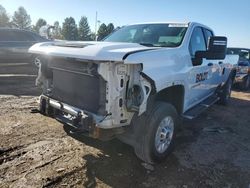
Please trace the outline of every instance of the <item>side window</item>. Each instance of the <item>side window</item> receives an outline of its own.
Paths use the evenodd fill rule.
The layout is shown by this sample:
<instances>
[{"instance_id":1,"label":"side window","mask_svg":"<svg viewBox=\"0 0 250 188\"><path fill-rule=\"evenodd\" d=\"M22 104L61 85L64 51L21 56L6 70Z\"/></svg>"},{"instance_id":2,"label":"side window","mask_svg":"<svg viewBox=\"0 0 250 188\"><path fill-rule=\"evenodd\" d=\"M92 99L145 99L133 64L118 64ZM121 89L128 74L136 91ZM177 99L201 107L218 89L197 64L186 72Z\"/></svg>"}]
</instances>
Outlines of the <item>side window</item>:
<instances>
[{"instance_id":1,"label":"side window","mask_svg":"<svg viewBox=\"0 0 250 188\"><path fill-rule=\"evenodd\" d=\"M204 28L204 32L206 41L206 46L208 46L209 40L210 37L214 35L213 34L212 31L205 29Z\"/></svg>"},{"instance_id":2,"label":"side window","mask_svg":"<svg viewBox=\"0 0 250 188\"><path fill-rule=\"evenodd\" d=\"M42 37L42 36L35 33L32 33L32 38L33 36L35 40L39 42L43 42L47 41L46 38Z\"/></svg>"},{"instance_id":3,"label":"side window","mask_svg":"<svg viewBox=\"0 0 250 188\"><path fill-rule=\"evenodd\" d=\"M12 30L2 30L0 34L0 41L4 41L6 42L10 41L14 42L27 41L35 41L34 37L31 35L22 31Z\"/></svg>"},{"instance_id":4,"label":"side window","mask_svg":"<svg viewBox=\"0 0 250 188\"><path fill-rule=\"evenodd\" d=\"M191 57L194 58L196 50L197 51L205 51L206 49L206 45L202 29L200 27L196 27L193 31L190 41L189 48Z\"/></svg>"},{"instance_id":5,"label":"side window","mask_svg":"<svg viewBox=\"0 0 250 188\"><path fill-rule=\"evenodd\" d=\"M13 41L12 35L11 34L9 30L0 30L0 41L5 42L9 41Z\"/></svg>"},{"instance_id":6,"label":"side window","mask_svg":"<svg viewBox=\"0 0 250 188\"><path fill-rule=\"evenodd\" d=\"M34 37L28 33L26 33L22 31L13 31L13 33L15 37L13 38L16 38L16 41L35 41Z\"/></svg>"}]
</instances>

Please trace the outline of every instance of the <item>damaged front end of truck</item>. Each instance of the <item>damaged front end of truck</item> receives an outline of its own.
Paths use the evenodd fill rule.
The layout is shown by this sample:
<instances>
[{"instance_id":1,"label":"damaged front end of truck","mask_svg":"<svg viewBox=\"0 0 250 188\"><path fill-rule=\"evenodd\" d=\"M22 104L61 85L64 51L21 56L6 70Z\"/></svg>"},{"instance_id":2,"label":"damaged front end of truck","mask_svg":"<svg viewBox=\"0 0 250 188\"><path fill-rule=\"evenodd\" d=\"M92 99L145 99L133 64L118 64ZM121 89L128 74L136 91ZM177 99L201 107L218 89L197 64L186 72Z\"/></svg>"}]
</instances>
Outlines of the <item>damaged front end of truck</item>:
<instances>
[{"instance_id":1,"label":"damaged front end of truck","mask_svg":"<svg viewBox=\"0 0 250 188\"><path fill-rule=\"evenodd\" d=\"M36 80L36 85L42 87L42 94L40 97L40 112L56 119L65 124L72 126L75 132L79 132L91 137L106 140L111 138L115 135L123 133L126 127L130 124L134 114L140 115L146 111L147 104L147 100L153 88L149 78L142 72L143 67L142 64L126 64L122 61L94 60L89 60L73 57L56 56L45 54L39 54L39 69L38 76Z\"/></svg>"}]
</instances>

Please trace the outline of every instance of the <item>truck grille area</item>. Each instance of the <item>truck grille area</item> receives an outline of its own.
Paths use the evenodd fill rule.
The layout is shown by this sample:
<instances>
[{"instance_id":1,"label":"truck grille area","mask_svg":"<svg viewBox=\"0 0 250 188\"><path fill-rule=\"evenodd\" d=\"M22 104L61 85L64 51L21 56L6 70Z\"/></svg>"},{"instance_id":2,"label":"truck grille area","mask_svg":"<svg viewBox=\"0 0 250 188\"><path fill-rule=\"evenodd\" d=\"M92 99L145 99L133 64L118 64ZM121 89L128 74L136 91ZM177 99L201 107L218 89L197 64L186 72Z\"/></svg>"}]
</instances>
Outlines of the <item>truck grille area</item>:
<instances>
[{"instance_id":1,"label":"truck grille area","mask_svg":"<svg viewBox=\"0 0 250 188\"><path fill-rule=\"evenodd\" d=\"M48 68L52 70L53 78L53 85L52 92L50 97L61 102L68 104L87 111L101 115L105 115L106 87L106 82L97 72L98 66L99 65L91 62L82 62L72 59L51 59Z\"/></svg>"}]
</instances>

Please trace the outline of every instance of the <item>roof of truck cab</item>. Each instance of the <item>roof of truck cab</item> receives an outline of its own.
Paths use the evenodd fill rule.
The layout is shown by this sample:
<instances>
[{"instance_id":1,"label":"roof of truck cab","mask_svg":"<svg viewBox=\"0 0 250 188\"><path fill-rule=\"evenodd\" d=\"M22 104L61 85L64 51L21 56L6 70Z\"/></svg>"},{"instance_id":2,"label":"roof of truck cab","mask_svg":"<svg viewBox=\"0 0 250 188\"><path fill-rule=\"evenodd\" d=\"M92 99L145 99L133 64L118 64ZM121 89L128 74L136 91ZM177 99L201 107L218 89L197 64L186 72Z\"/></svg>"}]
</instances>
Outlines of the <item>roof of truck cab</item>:
<instances>
[{"instance_id":1,"label":"roof of truck cab","mask_svg":"<svg viewBox=\"0 0 250 188\"><path fill-rule=\"evenodd\" d=\"M167 21L165 22L146 22L136 23L125 25L126 26L138 25L149 24L170 24L183 25L183 26L185 25L189 27L198 26L206 28L212 31L213 31L211 28L203 24L196 22L181 22L175 21L177 22L173 21Z\"/></svg>"},{"instance_id":2,"label":"roof of truck cab","mask_svg":"<svg viewBox=\"0 0 250 188\"><path fill-rule=\"evenodd\" d=\"M158 21L154 22L142 22L136 23L126 24L129 25L135 25L150 24L186 24L187 25L191 23L192 22L179 22L171 21L161 22Z\"/></svg>"},{"instance_id":3,"label":"roof of truck cab","mask_svg":"<svg viewBox=\"0 0 250 188\"><path fill-rule=\"evenodd\" d=\"M250 51L250 49L248 48L234 47L229 47L226 49L233 50L243 50Z\"/></svg>"}]
</instances>

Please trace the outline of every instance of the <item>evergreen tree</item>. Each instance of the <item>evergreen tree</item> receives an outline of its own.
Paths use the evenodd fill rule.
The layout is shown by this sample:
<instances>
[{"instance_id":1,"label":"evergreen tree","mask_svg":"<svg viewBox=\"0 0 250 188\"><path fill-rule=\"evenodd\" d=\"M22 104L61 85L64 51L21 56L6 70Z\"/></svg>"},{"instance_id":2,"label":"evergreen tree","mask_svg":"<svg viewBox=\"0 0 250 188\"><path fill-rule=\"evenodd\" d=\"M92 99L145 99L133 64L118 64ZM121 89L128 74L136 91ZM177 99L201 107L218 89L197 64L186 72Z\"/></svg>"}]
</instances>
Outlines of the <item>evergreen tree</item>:
<instances>
[{"instance_id":1,"label":"evergreen tree","mask_svg":"<svg viewBox=\"0 0 250 188\"><path fill-rule=\"evenodd\" d=\"M9 25L9 18L5 9L1 4L0 7L0 27L8 27Z\"/></svg>"},{"instance_id":2,"label":"evergreen tree","mask_svg":"<svg viewBox=\"0 0 250 188\"><path fill-rule=\"evenodd\" d=\"M38 33L39 33L39 29L43 26L48 24L47 23L46 20L45 20L41 18L40 17L36 23L35 27L35 31Z\"/></svg>"},{"instance_id":3,"label":"evergreen tree","mask_svg":"<svg viewBox=\"0 0 250 188\"><path fill-rule=\"evenodd\" d=\"M99 28L97 33L98 37L98 41L102 40L103 39L107 36L107 28L106 24L102 23Z\"/></svg>"},{"instance_id":4,"label":"evergreen tree","mask_svg":"<svg viewBox=\"0 0 250 188\"><path fill-rule=\"evenodd\" d=\"M91 32L88 22L87 17L83 16L82 16L80 21L79 24L79 28L78 32L79 40L86 41L92 40L91 39Z\"/></svg>"},{"instance_id":5,"label":"evergreen tree","mask_svg":"<svg viewBox=\"0 0 250 188\"><path fill-rule=\"evenodd\" d=\"M67 18L66 18L63 24L62 30L62 34L65 39L68 40L76 40L78 39L78 35L77 26L75 23L75 22L74 18L70 17L69 17Z\"/></svg>"},{"instance_id":6,"label":"evergreen tree","mask_svg":"<svg viewBox=\"0 0 250 188\"><path fill-rule=\"evenodd\" d=\"M99 28L97 35L98 35L98 40L102 40L103 39L114 31L114 27L113 23L109 23L106 27L106 24L103 23Z\"/></svg>"},{"instance_id":7,"label":"evergreen tree","mask_svg":"<svg viewBox=\"0 0 250 188\"><path fill-rule=\"evenodd\" d=\"M107 26L107 34L106 32L107 35L111 34L114 30L114 26L113 23L109 23Z\"/></svg>"},{"instance_id":8,"label":"evergreen tree","mask_svg":"<svg viewBox=\"0 0 250 188\"><path fill-rule=\"evenodd\" d=\"M25 9L23 8L25 7L19 7L17 11L14 12L14 17L13 15L12 23L17 27L21 29L31 29L31 20L30 15L28 15Z\"/></svg>"}]
</instances>

